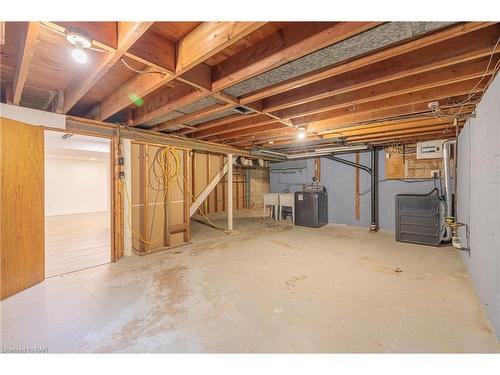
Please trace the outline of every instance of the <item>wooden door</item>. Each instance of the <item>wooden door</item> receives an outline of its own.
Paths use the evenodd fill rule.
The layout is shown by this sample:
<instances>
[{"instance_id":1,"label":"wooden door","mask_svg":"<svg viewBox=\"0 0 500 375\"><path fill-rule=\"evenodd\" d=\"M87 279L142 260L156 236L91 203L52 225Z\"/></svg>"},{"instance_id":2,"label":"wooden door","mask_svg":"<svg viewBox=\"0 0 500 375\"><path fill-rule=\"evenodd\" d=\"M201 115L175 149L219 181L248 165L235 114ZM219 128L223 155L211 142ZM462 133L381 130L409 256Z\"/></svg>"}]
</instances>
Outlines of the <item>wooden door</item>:
<instances>
[{"instance_id":1,"label":"wooden door","mask_svg":"<svg viewBox=\"0 0 500 375\"><path fill-rule=\"evenodd\" d=\"M44 136L42 128L3 118L0 118L0 269L1 273L0 282L0 299L6 298L44 280L45 274L44 243Z\"/></svg>"}]
</instances>

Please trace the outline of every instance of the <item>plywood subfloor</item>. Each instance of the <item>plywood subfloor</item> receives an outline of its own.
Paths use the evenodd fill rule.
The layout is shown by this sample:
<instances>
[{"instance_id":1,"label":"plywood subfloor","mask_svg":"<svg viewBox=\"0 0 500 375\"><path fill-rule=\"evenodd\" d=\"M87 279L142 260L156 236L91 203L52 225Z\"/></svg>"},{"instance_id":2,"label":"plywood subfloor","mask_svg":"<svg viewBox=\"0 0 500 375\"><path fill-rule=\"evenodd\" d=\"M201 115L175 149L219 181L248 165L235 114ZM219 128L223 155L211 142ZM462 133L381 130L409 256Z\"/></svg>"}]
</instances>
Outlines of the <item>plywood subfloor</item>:
<instances>
[{"instance_id":1,"label":"plywood subfloor","mask_svg":"<svg viewBox=\"0 0 500 375\"><path fill-rule=\"evenodd\" d=\"M450 247L436 248L395 242L392 233L369 233L367 229L332 224L319 229L294 227L289 221L280 223L236 213L234 235L223 234L197 222L192 225L192 245L144 257L127 257L118 262L49 279L2 302L2 345L10 347L47 346L49 352L497 352L499 348L465 268L456 252ZM222 217L216 223L226 225Z\"/></svg>"},{"instance_id":2,"label":"plywood subfloor","mask_svg":"<svg viewBox=\"0 0 500 375\"><path fill-rule=\"evenodd\" d=\"M49 277L105 264L110 262L110 215L108 211L79 214L50 216L45 218L45 226L46 230L45 245L46 277Z\"/></svg>"}]
</instances>

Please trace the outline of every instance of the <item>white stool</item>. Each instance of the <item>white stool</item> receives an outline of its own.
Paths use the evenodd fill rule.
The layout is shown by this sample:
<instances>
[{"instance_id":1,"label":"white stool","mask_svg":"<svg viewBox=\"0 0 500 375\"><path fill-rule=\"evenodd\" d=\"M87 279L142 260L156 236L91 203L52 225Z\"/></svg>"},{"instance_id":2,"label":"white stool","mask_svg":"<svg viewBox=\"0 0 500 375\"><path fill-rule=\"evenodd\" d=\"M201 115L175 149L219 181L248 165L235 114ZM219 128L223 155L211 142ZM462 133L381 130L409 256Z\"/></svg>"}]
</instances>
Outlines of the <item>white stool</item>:
<instances>
[{"instance_id":1,"label":"white stool","mask_svg":"<svg viewBox=\"0 0 500 375\"><path fill-rule=\"evenodd\" d=\"M275 193L265 193L264 195L263 193L264 207L264 216L268 216L266 214L266 208L271 205L271 215L269 215L275 219L273 220L278 220L279 197L279 194Z\"/></svg>"},{"instance_id":2,"label":"white stool","mask_svg":"<svg viewBox=\"0 0 500 375\"><path fill-rule=\"evenodd\" d=\"M282 218L282 207L291 207L292 211L292 220L293 224L295 222L294 201L294 194L292 193L280 193L279 196L279 209L278 207L279 213L279 219L281 222Z\"/></svg>"}]
</instances>

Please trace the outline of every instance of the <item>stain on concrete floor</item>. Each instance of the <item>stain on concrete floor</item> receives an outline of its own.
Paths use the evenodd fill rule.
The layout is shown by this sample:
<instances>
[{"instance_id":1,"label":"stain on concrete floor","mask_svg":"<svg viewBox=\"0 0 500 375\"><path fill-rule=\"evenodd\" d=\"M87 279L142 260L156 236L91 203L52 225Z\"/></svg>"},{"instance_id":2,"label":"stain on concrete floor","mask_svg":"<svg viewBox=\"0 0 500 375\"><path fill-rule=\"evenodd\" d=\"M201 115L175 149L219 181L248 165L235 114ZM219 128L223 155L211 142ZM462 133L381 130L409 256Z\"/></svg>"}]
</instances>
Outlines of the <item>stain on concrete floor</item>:
<instances>
[{"instance_id":1,"label":"stain on concrete floor","mask_svg":"<svg viewBox=\"0 0 500 375\"><path fill-rule=\"evenodd\" d=\"M290 222L277 223L270 219L244 217L251 211L241 211L236 215L235 234L228 235L198 223L192 225L192 244L179 251L164 252L144 257L127 257L116 263L49 279L2 302L2 346L47 346L50 352L456 352L496 352L500 351L465 269L456 252L447 246L438 248L393 242L393 234L381 232L374 234L364 229L332 224L319 229L294 227ZM219 215L217 223L223 225L225 220Z\"/></svg>"}]
</instances>

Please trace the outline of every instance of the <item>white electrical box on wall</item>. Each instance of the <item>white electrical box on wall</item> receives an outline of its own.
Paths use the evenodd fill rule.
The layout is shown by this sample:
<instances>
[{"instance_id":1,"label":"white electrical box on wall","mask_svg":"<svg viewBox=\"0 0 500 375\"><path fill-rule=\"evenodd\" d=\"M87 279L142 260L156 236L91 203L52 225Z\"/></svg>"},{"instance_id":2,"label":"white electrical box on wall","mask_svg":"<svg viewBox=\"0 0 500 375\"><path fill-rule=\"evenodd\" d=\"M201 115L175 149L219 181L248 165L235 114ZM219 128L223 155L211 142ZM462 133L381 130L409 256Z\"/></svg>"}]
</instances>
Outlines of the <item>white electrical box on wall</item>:
<instances>
[{"instance_id":1,"label":"white electrical box on wall","mask_svg":"<svg viewBox=\"0 0 500 375\"><path fill-rule=\"evenodd\" d=\"M417 150L417 159L425 159L442 158L443 154L443 144L445 140L433 140L435 141L418 142L416 146Z\"/></svg>"}]
</instances>

